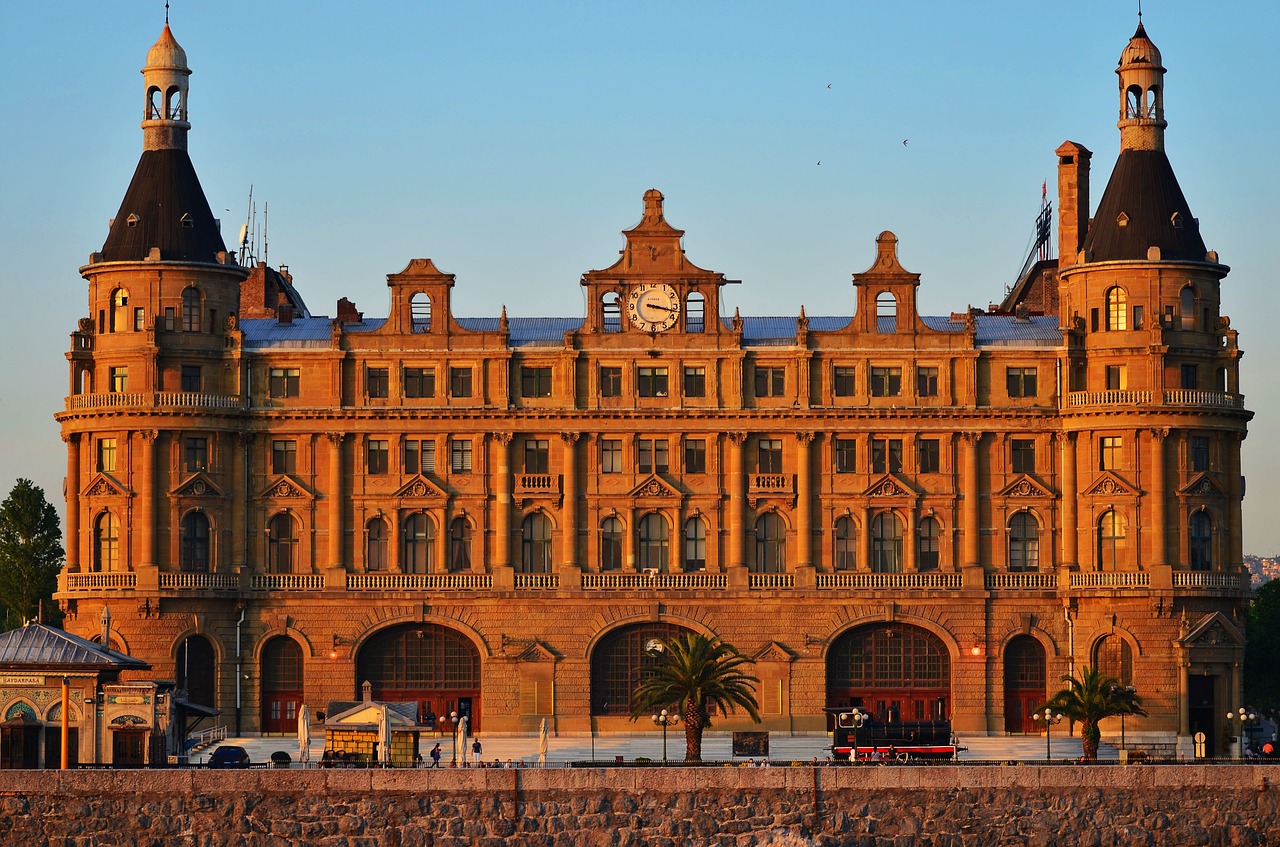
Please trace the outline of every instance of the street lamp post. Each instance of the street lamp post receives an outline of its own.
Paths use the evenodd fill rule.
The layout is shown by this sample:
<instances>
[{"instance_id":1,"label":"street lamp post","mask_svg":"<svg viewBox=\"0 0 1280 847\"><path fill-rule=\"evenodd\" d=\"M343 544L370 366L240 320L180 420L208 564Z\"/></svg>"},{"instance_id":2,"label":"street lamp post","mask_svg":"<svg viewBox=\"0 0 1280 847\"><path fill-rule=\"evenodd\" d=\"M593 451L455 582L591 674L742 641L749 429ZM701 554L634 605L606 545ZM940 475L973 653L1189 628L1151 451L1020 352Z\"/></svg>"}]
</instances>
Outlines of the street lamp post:
<instances>
[{"instance_id":1,"label":"street lamp post","mask_svg":"<svg viewBox=\"0 0 1280 847\"><path fill-rule=\"evenodd\" d=\"M458 715L456 711L451 711L449 714L451 724L452 736L452 756L451 760L453 768L457 766L458 729L457 720Z\"/></svg>"},{"instance_id":2,"label":"street lamp post","mask_svg":"<svg viewBox=\"0 0 1280 847\"><path fill-rule=\"evenodd\" d=\"M653 715L652 719L655 724L662 727L663 747L663 760L664 766L667 762L667 727L675 724L679 722L680 718L677 713L663 709L660 713Z\"/></svg>"},{"instance_id":3,"label":"street lamp post","mask_svg":"<svg viewBox=\"0 0 1280 847\"><path fill-rule=\"evenodd\" d=\"M868 715L855 707L850 714L853 731L852 735L853 741L853 747L851 757L851 761L858 762L858 750L859 746L858 737L858 731L868 719Z\"/></svg>"},{"instance_id":4,"label":"street lamp post","mask_svg":"<svg viewBox=\"0 0 1280 847\"><path fill-rule=\"evenodd\" d=\"M1059 723L1065 718L1062 714L1054 714L1050 708L1045 708L1044 712L1034 714L1034 720L1043 722L1045 726L1046 736L1046 761L1051 761L1051 729L1052 725Z\"/></svg>"},{"instance_id":5,"label":"street lamp post","mask_svg":"<svg viewBox=\"0 0 1280 847\"><path fill-rule=\"evenodd\" d=\"M1229 727L1233 721L1238 721L1240 725L1240 741L1239 748L1240 758L1243 758L1246 744L1246 731L1249 724L1257 718L1256 713L1248 712L1242 706L1237 712L1227 711L1226 716Z\"/></svg>"},{"instance_id":6,"label":"street lamp post","mask_svg":"<svg viewBox=\"0 0 1280 847\"><path fill-rule=\"evenodd\" d=\"M1113 685L1110 690L1113 696L1121 694L1127 703L1132 706L1134 696L1136 693L1136 687L1132 685L1122 686ZM1125 736L1125 722L1126 712L1121 712L1121 751L1126 751Z\"/></svg>"}]
</instances>

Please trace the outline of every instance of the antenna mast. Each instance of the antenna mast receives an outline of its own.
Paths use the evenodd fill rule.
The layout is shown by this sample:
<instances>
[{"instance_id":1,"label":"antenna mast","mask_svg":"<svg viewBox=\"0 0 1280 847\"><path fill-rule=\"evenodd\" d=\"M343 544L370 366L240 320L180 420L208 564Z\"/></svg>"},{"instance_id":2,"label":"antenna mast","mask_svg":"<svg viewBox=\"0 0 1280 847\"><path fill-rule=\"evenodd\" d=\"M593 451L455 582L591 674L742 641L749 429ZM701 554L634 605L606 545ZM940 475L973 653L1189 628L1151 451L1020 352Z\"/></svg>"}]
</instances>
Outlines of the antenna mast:
<instances>
[{"instance_id":1,"label":"antenna mast","mask_svg":"<svg viewBox=\"0 0 1280 847\"><path fill-rule=\"evenodd\" d=\"M253 222L253 186L251 183L248 199L246 217L246 221L240 231L240 236L239 265L247 267L246 260L252 260L253 256L250 246L250 229Z\"/></svg>"},{"instance_id":2,"label":"antenna mast","mask_svg":"<svg viewBox=\"0 0 1280 847\"><path fill-rule=\"evenodd\" d=\"M269 202L264 202L263 232L262 245L262 260L264 265L269 265L269 250L267 234L269 219Z\"/></svg>"}]
</instances>

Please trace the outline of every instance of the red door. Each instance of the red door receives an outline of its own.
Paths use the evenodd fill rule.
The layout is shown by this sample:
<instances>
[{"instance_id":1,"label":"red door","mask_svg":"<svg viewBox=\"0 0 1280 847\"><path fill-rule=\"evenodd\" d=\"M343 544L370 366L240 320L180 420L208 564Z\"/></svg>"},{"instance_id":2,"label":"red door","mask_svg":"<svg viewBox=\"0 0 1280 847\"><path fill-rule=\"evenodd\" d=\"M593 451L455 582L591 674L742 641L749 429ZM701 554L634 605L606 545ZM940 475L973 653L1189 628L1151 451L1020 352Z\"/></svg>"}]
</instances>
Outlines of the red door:
<instances>
[{"instance_id":1,"label":"red door","mask_svg":"<svg viewBox=\"0 0 1280 847\"><path fill-rule=\"evenodd\" d=\"M1004 701L1005 729L1006 733L1027 734L1037 734L1043 729L1033 719L1036 709L1044 704L1047 699L1046 680L1046 657L1044 647L1033 637L1023 635L1011 640L1005 650L1004 665L1004 679L1005 697Z\"/></svg>"}]
</instances>

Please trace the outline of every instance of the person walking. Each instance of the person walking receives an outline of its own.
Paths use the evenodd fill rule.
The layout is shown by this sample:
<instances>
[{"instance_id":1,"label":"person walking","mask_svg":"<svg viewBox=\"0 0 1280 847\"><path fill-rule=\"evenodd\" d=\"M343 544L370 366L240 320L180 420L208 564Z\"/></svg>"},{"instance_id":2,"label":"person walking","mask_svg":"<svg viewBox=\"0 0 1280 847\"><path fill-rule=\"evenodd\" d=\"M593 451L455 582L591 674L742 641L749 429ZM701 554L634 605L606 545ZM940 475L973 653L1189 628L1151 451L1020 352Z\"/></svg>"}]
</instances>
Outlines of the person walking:
<instances>
[{"instance_id":1,"label":"person walking","mask_svg":"<svg viewBox=\"0 0 1280 847\"><path fill-rule=\"evenodd\" d=\"M442 754L441 748L438 742L429 753L433 763L431 767L434 768L439 768Z\"/></svg>"}]
</instances>

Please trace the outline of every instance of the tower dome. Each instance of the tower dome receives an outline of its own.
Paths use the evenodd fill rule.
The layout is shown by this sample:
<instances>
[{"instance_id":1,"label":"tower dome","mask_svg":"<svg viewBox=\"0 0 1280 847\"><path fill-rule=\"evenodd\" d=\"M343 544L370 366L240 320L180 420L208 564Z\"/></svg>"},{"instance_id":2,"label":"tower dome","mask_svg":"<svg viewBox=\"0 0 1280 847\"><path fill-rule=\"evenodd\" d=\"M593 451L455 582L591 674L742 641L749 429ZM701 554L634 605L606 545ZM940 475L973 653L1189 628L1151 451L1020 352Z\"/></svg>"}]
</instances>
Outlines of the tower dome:
<instances>
[{"instance_id":1,"label":"tower dome","mask_svg":"<svg viewBox=\"0 0 1280 847\"><path fill-rule=\"evenodd\" d=\"M1167 126L1163 110L1163 75L1166 69L1161 65L1161 54L1147 34L1140 21L1137 30L1122 51L1116 72L1119 78L1121 149L1150 150L1162 150L1164 146L1164 130Z\"/></svg>"},{"instance_id":2,"label":"tower dome","mask_svg":"<svg viewBox=\"0 0 1280 847\"><path fill-rule=\"evenodd\" d=\"M147 55L146 69L168 69L189 71L186 54L182 47L178 44L171 31L170 27L167 22L163 31L157 41L150 49Z\"/></svg>"}]
</instances>

